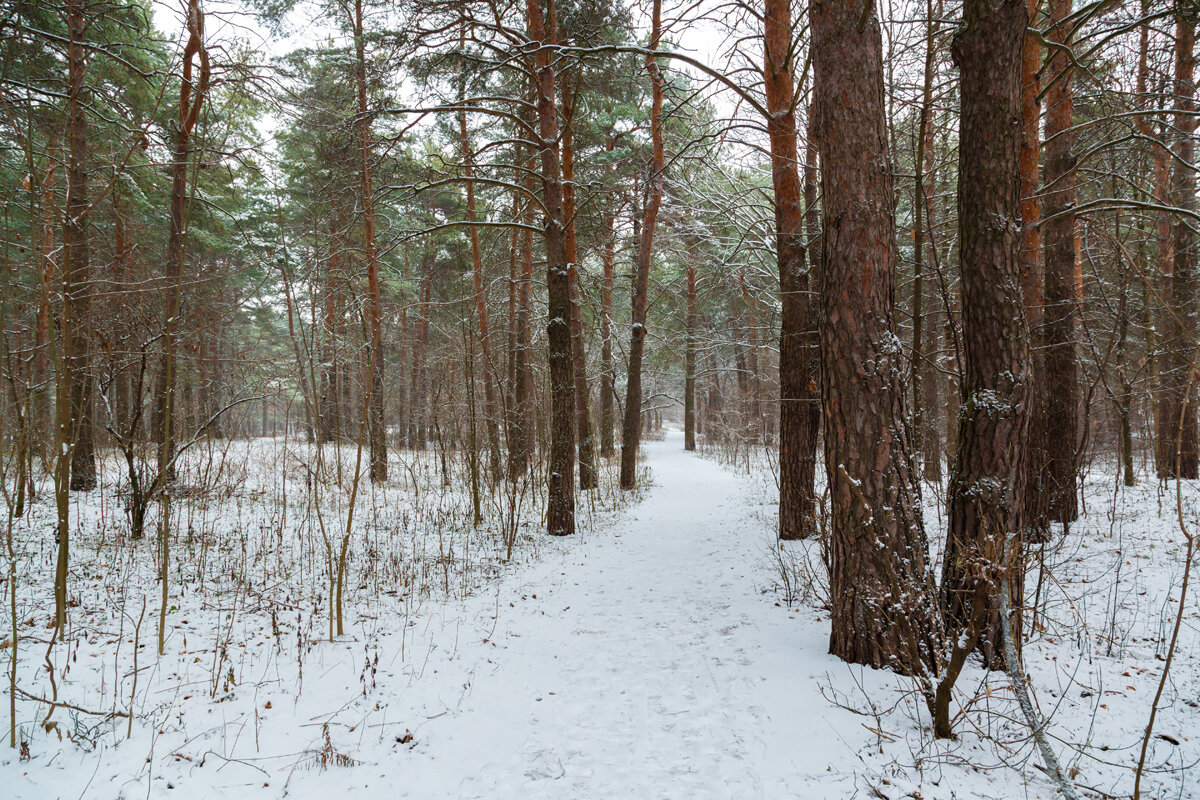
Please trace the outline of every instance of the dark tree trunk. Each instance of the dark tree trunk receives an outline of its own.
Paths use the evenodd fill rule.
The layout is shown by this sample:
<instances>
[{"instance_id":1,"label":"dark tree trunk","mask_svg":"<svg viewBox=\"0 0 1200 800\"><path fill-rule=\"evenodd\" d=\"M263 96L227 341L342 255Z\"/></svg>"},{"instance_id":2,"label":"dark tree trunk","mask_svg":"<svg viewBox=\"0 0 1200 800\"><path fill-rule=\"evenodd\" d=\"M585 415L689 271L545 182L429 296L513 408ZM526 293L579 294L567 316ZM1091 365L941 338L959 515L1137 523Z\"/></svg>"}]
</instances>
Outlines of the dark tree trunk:
<instances>
[{"instance_id":1,"label":"dark tree trunk","mask_svg":"<svg viewBox=\"0 0 1200 800\"><path fill-rule=\"evenodd\" d=\"M1044 425L1038 436L1045 445L1045 462L1041 486L1048 520L1069 523L1078 517L1077 449L1079 440L1078 399L1078 367L1075 341L1078 298L1075 222L1076 186L1073 120L1073 67L1069 57L1070 37L1072 0L1052 0L1048 41L1058 45L1049 52L1044 183L1042 194L1047 221L1043 223L1045 284L1043 333L1046 387L1054 387L1044 394L1045 410Z\"/></svg>"},{"instance_id":2,"label":"dark tree trunk","mask_svg":"<svg viewBox=\"0 0 1200 800\"><path fill-rule=\"evenodd\" d=\"M620 483L621 489L633 489L636 484L636 470L641 431L642 383L642 365L646 332L645 322L648 299L648 282L656 220L663 193L663 174L665 163L662 123L664 79L655 55L647 55L645 62L651 85L652 101L650 117L653 154L647 203L644 212L632 295L632 326L622 436ZM653 5L650 49L657 50L661 33L661 0L654 0Z\"/></svg>"},{"instance_id":3,"label":"dark tree trunk","mask_svg":"<svg viewBox=\"0 0 1200 800\"><path fill-rule=\"evenodd\" d=\"M576 86L572 87L569 80L564 79L562 106L564 129L562 133L563 207L566 257L569 266L572 358L578 451L579 488L587 490L597 488L598 484L594 455L594 439L591 424L584 340L583 317L575 220L576 211L575 196L573 120Z\"/></svg>"},{"instance_id":4,"label":"dark tree trunk","mask_svg":"<svg viewBox=\"0 0 1200 800\"><path fill-rule=\"evenodd\" d=\"M926 164L929 146L932 140L933 85L936 67L936 40L941 8L934 9L933 0L927 0L927 21L922 96L916 136L915 172L913 214L913 237L914 259L911 387L913 425L915 452L919 454L925 476L929 476L931 460L940 468L940 452L936 445L936 426L929 425L929 418L936 409L926 409L930 395L925 386L928 381L935 380L934 373L929 367L931 355L926 351L930 344L924 340L927 330L925 315L930 312L924 308L925 294L924 267L927 214L929 202L926 180Z\"/></svg>"},{"instance_id":5,"label":"dark tree trunk","mask_svg":"<svg viewBox=\"0 0 1200 800\"><path fill-rule=\"evenodd\" d=\"M159 468L166 480L173 480L176 414L175 403L178 340L180 323L180 295L187 228L187 178L192 154L191 135L208 90L209 64L207 51L203 44L203 17L197 0L189 2L187 25L189 34L182 61L182 76L171 171L170 227L165 268L167 300L164 327L164 356L158 379L153 427L153 434L159 443ZM197 84L193 86L193 59L199 56L200 73Z\"/></svg>"},{"instance_id":6,"label":"dark tree trunk","mask_svg":"<svg viewBox=\"0 0 1200 800\"><path fill-rule=\"evenodd\" d=\"M459 116L460 135L465 185L469 236L472 260L472 273L480 351L482 362L481 369L484 394L484 424L489 450L489 467L493 482L499 480L501 469L500 440L496 394L493 376L494 372L490 346L488 305L483 273L483 262L477 226L473 154L470 143L465 109Z\"/></svg>"},{"instance_id":7,"label":"dark tree trunk","mask_svg":"<svg viewBox=\"0 0 1200 800\"><path fill-rule=\"evenodd\" d=\"M601 455L606 458L611 457L615 452L614 429L614 372L612 348L612 320L616 239L615 224L616 213L608 210L605 222L606 236L602 251L601 326L600 446ZM606 148L610 153L616 141L610 135Z\"/></svg>"},{"instance_id":8,"label":"dark tree trunk","mask_svg":"<svg viewBox=\"0 0 1200 800\"><path fill-rule=\"evenodd\" d=\"M958 206L964 364L958 447L950 478L949 524L942 579L948 641L981 641L988 663L1002 664L999 605L1000 580L1010 580L1014 610L1021 606L1020 540L1025 448L1028 430L1027 398L1030 382L1028 334L1021 283L1022 248L1020 159L1023 136L1021 103L1023 42L1027 23L1025 0L966 0L963 24L954 42L953 55L960 69L961 107Z\"/></svg>"},{"instance_id":9,"label":"dark tree trunk","mask_svg":"<svg viewBox=\"0 0 1200 800\"><path fill-rule=\"evenodd\" d=\"M815 470L820 411L817 389L819 362L815 303L810 287L810 271L806 258L795 104L793 32L789 0L765 0L764 18L765 60L763 71L766 90L776 231L776 250L782 308L779 353L780 404L779 421L779 538L785 540L803 539L815 531Z\"/></svg>"},{"instance_id":10,"label":"dark tree trunk","mask_svg":"<svg viewBox=\"0 0 1200 800\"><path fill-rule=\"evenodd\" d=\"M1194 133L1196 129L1194 73L1195 18L1187 3L1179 2L1176 13L1175 94L1177 106L1174 123L1179 135L1173 185L1174 204L1184 211L1175 221L1173 237L1173 268L1168 299L1169 309L1163 374L1166 402L1164 425L1166 434L1164 466L1167 477L1196 480L1198 471L1197 451L1196 366L1196 268L1195 235L1188 214L1196 212L1196 179L1192 164L1195 152Z\"/></svg>"},{"instance_id":11,"label":"dark tree trunk","mask_svg":"<svg viewBox=\"0 0 1200 800\"><path fill-rule=\"evenodd\" d=\"M509 478L514 481L528 470L534 432L532 400L534 390L530 356L531 336L531 297L533 258L533 244L532 231L527 228L522 232L520 247L520 268L515 326L516 340L514 345L512 423L509 432ZM531 204L527 202L523 212L523 222L527 225L532 225L533 219ZM529 172L530 178L527 182L527 190L532 193L532 167Z\"/></svg>"},{"instance_id":12,"label":"dark tree trunk","mask_svg":"<svg viewBox=\"0 0 1200 800\"><path fill-rule=\"evenodd\" d=\"M345 291L344 246L341 238L342 224L335 214L335 220L331 224L331 251L326 261L326 277L324 295L325 342L322 350L321 385L320 404L318 412L317 441L321 443L339 440L343 434L343 410L341 399L344 370L342 349L345 339Z\"/></svg>"},{"instance_id":13,"label":"dark tree trunk","mask_svg":"<svg viewBox=\"0 0 1200 800\"><path fill-rule=\"evenodd\" d=\"M559 136L555 95L555 79L549 51L544 46L555 40L555 0L547 0L547 14L544 22L540 0L527 0L528 37L539 47L534 56L536 81L539 146L542 168L549 320L547 330L551 401L551 439L548 482L547 530L550 535L569 535L575 532L574 474L575 470L575 393L570 324L571 310L569 269L564 232L563 199L557 143Z\"/></svg>"},{"instance_id":14,"label":"dark tree trunk","mask_svg":"<svg viewBox=\"0 0 1200 800\"><path fill-rule=\"evenodd\" d=\"M416 325L416 332L410 369L411 375L408 388L409 427L407 433L408 447L415 449L424 449L426 444L427 411L426 360L430 319L433 272L435 257L433 250L427 250L422 261L422 272L419 289L418 319Z\"/></svg>"},{"instance_id":15,"label":"dark tree trunk","mask_svg":"<svg viewBox=\"0 0 1200 800\"><path fill-rule=\"evenodd\" d=\"M368 392L369 442L369 478L375 484L387 482L388 470L383 391L385 364L382 331L382 304L376 236L375 203L372 173L371 123L368 108L364 26L362 0L354 0L354 42L356 59L355 70L358 117L357 121L360 164L360 188L363 207L364 243L368 283L367 312L370 338L367 367L367 384L363 389Z\"/></svg>"},{"instance_id":16,"label":"dark tree trunk","mask_svg":"<svg viewBox=\"0 0 1200 800\"><path fill-rule=\"evenodd\" d=\"M685 451L694 451L696 447L696 338L697 316L697 276L694 261L689 253L686 266L686 324L685 339L684 444Z\"/></svg>"},{"instance_id":17,"label":"dark tree trunk","mask_svg":"<svg viewBox=\"0 0 1200 800\"><path fill-rule=\"evenodd\" d=\"M69 439L71 443L69 488L73 491L87 491L97 487L94 440L94 422L93 377L90 365L91 300L92 294L90 269L86 99L86 63L84 44L87 21L81 0L67 3L67 23L69 32L67 119L68 159L66 211L63 227L63 360L69 388Z\"/></svg>"},{"instance_id":18,"label":"dark tree trunk","mask_svg":"<svg viewBox=\"0 0 1200 800\"><path fill-rule=\"evenodd\" d=\"M866 5L809 0L817 112L817 139L822 161L824 252L821 268L821 383L826 467L831 501L829 564L832 633L829 651L847 661L910 672L923 669L923 646L930 629L926 587L926 544L904 427L904 369L893 318L895 223L892 208L893 192L885 129L881 32L872 1Z\"/></svg>"},{"instance_id":19,"label":"dark tree trunk","mask_svg":"<svg viewBox=\"0 0 1200 800\"><path fill-rule=\"evenodd\" d=\"M1165 143L1157 136L1145 112L1149 110L1149 45L1151 23L1149 19L1150 1L1142 0L1141 11L1144 22L1140 27L1138 68L1136 90L1140 114L1135 117L1138 132L1146 141L1151 142L1153 179L1152 200L1157 207L1153 220L1152 238L1155 243L1155 260L1149 272L1153 280L1151 291L1158 291L1161 297L1168 298L1172 265L1172 246L1170 234L1169 190L1170 174L1170 153ZM1161 370L1164 360L1159 350L1162 341L1158 334L1169 330L1169 309L1156 308L1147 302L1146 325L1146 349L1149 354L1148 372L1152 383L1152 408L1154 439L1154 462L1158 478L1168 478L1166 425L1167 401Z\"/></svg>"}]
</instances>

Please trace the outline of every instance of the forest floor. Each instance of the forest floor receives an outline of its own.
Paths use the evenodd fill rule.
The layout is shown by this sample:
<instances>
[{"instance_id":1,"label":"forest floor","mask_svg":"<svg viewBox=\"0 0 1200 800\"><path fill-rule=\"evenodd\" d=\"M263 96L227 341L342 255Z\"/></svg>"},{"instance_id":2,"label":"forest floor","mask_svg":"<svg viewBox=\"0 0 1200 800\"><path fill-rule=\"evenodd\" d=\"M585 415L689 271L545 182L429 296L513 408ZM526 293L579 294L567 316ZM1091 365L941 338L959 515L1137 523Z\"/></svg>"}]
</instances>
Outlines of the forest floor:
<instances>
[{"instance_id":1,"label":"forest floor","mask_svg":"<svg viewBox=\"0 0 1200 800\"><path fill-rule=\"evenodd\" d=\"M774 547L772 483L683 451L680 435L645 445L654 481L645 498L577 537L543 544L539 556L460 598L425 604L410 616L350 607L350 633L332 643L308 642L304 661L258 641L260 655L240 661L237 685L190 690L170 666L147 673L138 691L161 699L125 739L124 718L90 750L40 735L28 760L0 754L1 795L16 798L313 798L681 798L1053 798L1002 675L971 668L963 677L958 741L934 743L911 680L847 665L827 654L828 630L813 543ZM1182 562L1168 498L1159 503L1151 486L1113 510L1111 485L1094 484L1093 519L1055 547L1047 617L1026 649L1027 666L1056 749L1087 797L1128 796L1150 699L1157 683ZM1200 607L1192 600L1159 721L1143 797L1200 798L1200 709ZM104 683L99 669L78 665L68 683ZM153 645L141 657L154 662Z\"/></svg>"}]
</instances>

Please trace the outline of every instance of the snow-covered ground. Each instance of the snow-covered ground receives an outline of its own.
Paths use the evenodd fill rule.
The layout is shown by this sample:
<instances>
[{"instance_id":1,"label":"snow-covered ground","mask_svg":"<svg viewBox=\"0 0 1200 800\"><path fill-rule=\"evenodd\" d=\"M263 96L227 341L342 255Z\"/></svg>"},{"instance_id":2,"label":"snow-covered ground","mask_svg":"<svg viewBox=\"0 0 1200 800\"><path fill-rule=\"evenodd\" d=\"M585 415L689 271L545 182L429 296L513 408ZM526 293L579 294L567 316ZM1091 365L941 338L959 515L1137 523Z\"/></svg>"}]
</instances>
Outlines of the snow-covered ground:
<instances>
[{"instance_id":1,"label":"snow-covered ground","mask_svg":"<svg viewBox=\"0 0 1200 800\"><path fill-rule=\"evenodd\" d=\"M645 445L654 484L641 502L604 517L570 540L539 540L537 556L504 564L487 540L475 543L489 578L452 591L416 604L406 592L361 593L381 600L348 601L346 634L331 644L323 634L324 613L289 575L265 575L246 589L184 581L163 659L156 656L154 594L141 627L136 689L131 657L140 600L83 629L56 663L59 698L86 709L135 710L131 736L128 719L55 710L56 728L32 735L27 760L6 749L0 756L0 796L19 798L307 798L326 800L339 794L368 798L1053 798L1002 677L973 668L960 681L960 700L969 705L955 742L931 742L923 709L909 681L889 673L851 667L827 655L828 624L817 587L788 603L780 586L807 575L798 565L818 563L814 544L800 543L775 556L771 485L682 450L680 435ZM1026 649L1026 664L1056 747L1086 796L1128 796L1141 735L1160 670L1183 558L1170 496L1159 501L1153 486L1116 494L1108 484L1089 485L1089 517L1047 555L1047 619ZM1143 797L1200 798L1200 609L1193 596L1157 729ZM47 691L40 651L23 642L22 685L35 693ZM79 579L137 567L96 563L80 569ZM369 547L397 518L388 516L355 548ZM46 709L25 699L18 714L27 723ZM244 551L229 558L270 562L272 553ZM354 581L366 573L359 553Z\"/></svg>"}]
</instances>

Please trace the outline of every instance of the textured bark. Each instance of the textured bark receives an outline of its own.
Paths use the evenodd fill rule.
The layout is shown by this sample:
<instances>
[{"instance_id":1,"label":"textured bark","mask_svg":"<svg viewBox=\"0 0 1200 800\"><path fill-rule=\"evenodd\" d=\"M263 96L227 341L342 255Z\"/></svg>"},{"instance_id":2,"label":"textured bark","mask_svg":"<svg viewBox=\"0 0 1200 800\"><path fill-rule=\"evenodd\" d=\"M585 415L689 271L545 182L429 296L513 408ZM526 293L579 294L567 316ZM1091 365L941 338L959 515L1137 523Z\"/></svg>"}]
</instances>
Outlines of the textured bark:
<instances>
[{"instance_id":1,"label":"textured bark","mask_svg":"<svg viewBox=\"0 0 1200 800\"><path fill-rule=\"evenodd\" d=\"M1031 342L1031 368L1035 377L1030 387L1028 402L1029 431L1025 471L1024 522L1030 538L1045 539L1047 497L1042 491L1042 481L1047 457L1043 432L1046 428L1046 386L1045 361L1041 348L1036 346L1042 336L1044 270L1042 264L1041 207L1039 171L1041 102L1040 95L1041 41L1035 31L1025 34L1022 62L1021 112L1023 133L1019 167L1021 178L1021 212L1024 233L1022 250L1021 281L1026 320ZM1036 15L1040 0L1025 0L1031 27L1036 23Z\"/></svg>"},{"instance_id":2,"label":"textured bark","mask_svg":"<svg viewBox=\"0 0 1200 800\"><path fill-rule=\"evenodd\" d=\"M1019 538L1023 505L1024 453L1028 433L1029 337L1021 285L1023 235L1020 223L1022 120L1022 49L1027 20L1026 0L966 0L963 24L954 40L953 55L960 68L961 104L958 207L964 362L958 448L950 477L949 522L942 581L948 641L972 641L980 637L989 664L1002 663L999 603L1000 582L1009 578L1018 609L1021 596L1020 544Z\"/></svg>"},{"instance_id":3,"label":"textured bark","mask_svg":"<svg viewBox=\"0 0 1200 800\"><path fill-rule=\"evenodd\" d=\"M376 235L375 202L372 173L371 119L368 112L365 45L362 0L354 0L354 41L356 58L355 73L358 117L357 122L360 165L360 190L363 209L364 253L366 262L368 283L367 311L370 339L367 368L367 380L369 428L369 478L374 483L386 482L388 473L386 433L384 423L383 381L385 368L382 331L382 303Z\"/></svg>"},{"instance_id":4,"label":"textured bark","mask_svg":"<svg viewBox=\"0 0 1200 800\"><path fill-rule=\"evenodd\" d=\"M69 488L73 491L88 491L97 486L94 446L94 407L90 344L92 296L89 237L86 96L86 60L83 43L87 26L82 0L67 4L68 52L67 142L68 146L67 192L63 236L63 314L62 357L69 387L69 438L71 449Z\"/></svg>"},{"instance_id":5,"label":"textured bark","mask_svg":"<svg viewBox=\"0 0 1200 800\"><path fill-rule=\"evenodd\" d=\"M566 251L561 173L557 145L559 134L555 96L555 79L549 51L543 45L555 41L555 0L547 0L547 11L544 22L540 0L527 0L528 38L538 47L534 55L537 96L536 101L545 216L544 237L547 261L548 313L547 335L551 402L551 437L548 481L547 530L550 535L570 535L575 531L574 475L575 471L575 405L570 324L571 315L569 265Z\"/></svg>"},{"instance_id":6,"label":"textured bark","mask_svg":"<svg viewBox=\"0 0 1200 800\"><path fill-rule=\"evenodd\" d=\"M931 627L927 607L925 539L904 430L904 369L893 318L895 223L892 208L893 192L885 129L880 25L873 4L809 0L817 110L817 139L822 161L824 252L821 273L821 380L825 451L831 510L829 565L832 632L829 651L849 662L916 672L926 660L922 651Z\"/></svg>"},{"instance_id":7,"label":"textured bark","mask_svg":"<svg viewBox=\"0 0 1200 800\"><path fill-rule=\"evenodd\" d=\"M1168 301L1169 309L1162 374L1166 404L1163 422L1165 433L1163 468L1166 476L1185 479L1197 479L1196 338L1196 268L1195 235L1188 214L1197 210L1195 172L1191 165L1195 156L1194 133L1196 129L1194 72L1195 68L1195 12L1181 1L1176 8L1176 40L1174 90L1177 105L1174 123L1179 135L1173 184L1174 204L1185 212L1176 218L1173 234L1173 264Z\"/></svg>"},{"instance_id":8,"label":"textured bark","mask_svg":"<svg viewBox=\"0 0 1200 800\"><path fill-rule=\"evenodd\" d=\"M804 240L804 223L795 108L794 55L790 0L765 0L764 15L765 62L763 68L768 116L767 127L770 142L776 231L776 251L782 309L779 354L780 407L779 426L779 538L785 540L803 539L815 531L815 469L820 410L817 388L819 361L815 302L812 294Z\"/></svg>"},{"instance_id":9,"label":"textured bark","mask_svg":"<svg viewBox=\"0 0 1200 800\"><path fill-rule=\"evenodd\" d=\"M645 324L648 299L648 282L656 220L663 193L663 173L665 164L662 115L664 80L660 67L655 56L647 55L644 63L650 78L652 101L650 117L653 156L647 201L641 226L641 234L632 290L632 326L622 436L620 483L621 489L633 489L636 484L636 466L641 434L642 368L646 330ZM653 5L650 50L657 50L661 35L661 0L654 0Z\"/></svg>"},{"instance_id":10,"label":"textured bark","mask_svg":"<svg viewBox=\"0 0 1200 800\"><path fill-rule=\"evenodd\" d=\"M569 266L572 358L574 385L579 487L584 490L598 487L594 456L594 442L589 407L589 395L586 368L578 252L575 221L573 117L576 87L569 86L569 81L564 79L562 106L564 129L562 135L563 205L566 258Z\"/></svg>"},{"instance_id":11,"label":"textured bark","mask_svg":"<svg viewBox=\"0 0 1200 800\"><path fill-rule=\"evenodd\" d=\"M1080 426L1078 416L1078 368L1076 348L1076 328L1078 313L1075 224L1076 184L1073 121L1073 66L1064 48L1070 48L1072 0L1052 0L1048 41L1060 46L1049 50L1048 75L1043 203L1047 221L1043 223L1045 292L1042 353L1045 360L1045 386L1054 388L1045 392L1044 427L1039 430L1039 440L1045 443L1045 455L1041 490L1048 519L1066 523L1078 518L1077 450Z\"/></svg>"}]
</instances>

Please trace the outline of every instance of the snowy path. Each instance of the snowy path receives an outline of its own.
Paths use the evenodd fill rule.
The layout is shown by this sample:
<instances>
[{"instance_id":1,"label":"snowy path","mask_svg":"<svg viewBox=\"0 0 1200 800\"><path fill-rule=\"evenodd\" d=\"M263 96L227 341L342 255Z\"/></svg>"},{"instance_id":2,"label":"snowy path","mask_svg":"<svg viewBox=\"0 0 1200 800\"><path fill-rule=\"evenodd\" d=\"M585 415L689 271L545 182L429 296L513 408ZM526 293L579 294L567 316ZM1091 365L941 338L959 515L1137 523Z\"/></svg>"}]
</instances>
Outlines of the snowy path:
<instances>
[{"instance_id":1,"label":"snowy path","mask_svg":"<svg viewBox=\"0 0 1200 800\"><path fill-rule=\"evenodd\" d=\"M29 761L0 749L0 798L19 800L140 800L146 798L269 800L457 800L691 800L903 798L1052 800L1055 794L1033 762L1023 726L994 721L1004 712L1005 683L972 667L959 685L975 705L956 742L932 742L908 679L843 663L827 655L828 620L814 601L790 609L776 602L772 486L684 452L679 434L646 446L654 483L642 500L562 541L539 536L501 576L470 593L411 605L400 596L350 606L347 634L331 642L322 635L323 607L306 608L282 634L263 613L244 612L226 660L216 672L211 638L233 635L227 598L188 597L161 660L143 634L137 717L129 739L123 716L97 725L65 711L56 717L73 741L38 735ZM1088 758L1060 748L1082 785L1099 786L1106 796L1127 796L1148 700L1161 673L1152 644L1162 639L1157 615L1177 578L1182 546L1169 517L1155 517L1152 484L1131 497L1121 528L1081 524L1056 561L1071 612L1026 646L1026 663L1043 708L1056 707L1056 741L1089 741ZM1186 689L1200 682L1190 621L1173 684L1160 713L1150 797L1195 797L1195 758L1196 706ZM58 688L84 708L125 707L130 684L114 680L112 622L96 615L76 639ZM1143 621L1124 624L1114 656L1080 651L1076 632L1088 593L1103 599L1087 608L1092 630L1104 630L1111 589L1095 582L1116 558L1137 572L1121 586ZM882 718L852 713L874 704ZM929 504L926 517L933 531L938 508ZM1112 642L1096 638L1090 646L1107 651ZM1125 557L1126 534L1139 554Z\"/></svg>"},{"instance_id":2,"label":"snowy path","mask_svg":"<svg viewBox=\"0 0 1200 800\"><path fill-rule=\"evenodd\" d=\"M839 713L819 693L818 678L845 669L824 653L824 628L776 606L773 595L759 591L766 582L768 532L748 508L736 478L713 463L683 452L679 435L646 446L656 483L646 501L622 515L610 529L573 544L565 560L551 557L523 583L539 599L516 620L510 608L500 614L508 632L479 673L458 710L420 726L417 746L383 768L390 796L509 798L772 798L795 794L811 797L817 783L834 798L852 795L853 750L823 717ZM384 787L370 780L360 785L371 794Z\"/></svg>"}]
</instances>

